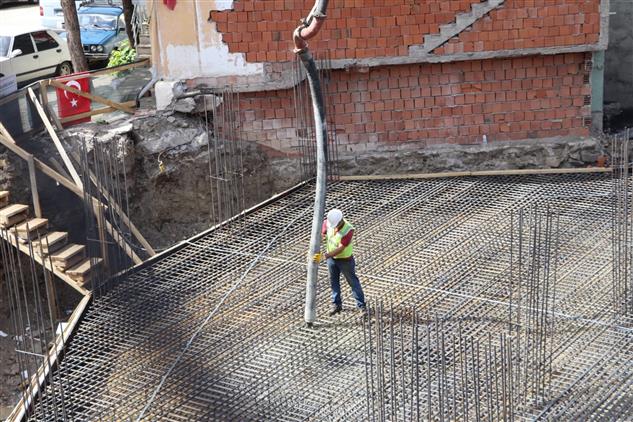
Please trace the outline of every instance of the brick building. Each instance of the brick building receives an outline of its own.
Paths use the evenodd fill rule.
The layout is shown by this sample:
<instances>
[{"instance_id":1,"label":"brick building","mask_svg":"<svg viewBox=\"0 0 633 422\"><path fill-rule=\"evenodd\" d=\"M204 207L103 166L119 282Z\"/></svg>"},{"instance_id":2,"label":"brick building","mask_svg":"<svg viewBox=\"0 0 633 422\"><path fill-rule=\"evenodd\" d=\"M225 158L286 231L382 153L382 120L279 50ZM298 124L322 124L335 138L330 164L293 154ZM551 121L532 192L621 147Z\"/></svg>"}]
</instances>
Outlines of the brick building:
<instances>
[{"instance_id":1,"label":"brick building","mask_svg":"<svg viewBox=\"0 0 633 422\"><path fill-rule=\"evenodd\" d=\"M490 141L588 135L592 125L600 129L602 105L602 64L608 39L608 0L331 0L325 26L309 46L313 52L328 51L332 70L331 88L334 111L332 119L339 143L351 152L385 148L417 148L441 143L476 144L486 135ZM185 80L189 86L219 87L230 83L241 95L244 129L256 140L283 151L295 146L292 65L292 31L314 3L310 0L156 0L152 6L152 59L158 75L167 80Z\"/></svg>"}]
</instances>

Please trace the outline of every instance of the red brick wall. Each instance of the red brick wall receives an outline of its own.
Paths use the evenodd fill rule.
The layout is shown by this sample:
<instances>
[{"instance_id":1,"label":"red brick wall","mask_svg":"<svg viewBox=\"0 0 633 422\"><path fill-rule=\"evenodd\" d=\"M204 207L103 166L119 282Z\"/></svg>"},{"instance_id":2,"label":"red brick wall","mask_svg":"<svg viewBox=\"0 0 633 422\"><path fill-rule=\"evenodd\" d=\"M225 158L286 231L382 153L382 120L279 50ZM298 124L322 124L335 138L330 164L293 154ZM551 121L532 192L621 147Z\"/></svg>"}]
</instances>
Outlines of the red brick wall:
<instances>
[{"instance_id":1,"label":"red brick wall","mask_svg":"<svg viewBox=\"0 0 633 422\"><path fill-rule=\"evenodd\" d=\"M330 2L326 24L311 45L314 50L329 50L333 59L350 59L407 55L409 46L422 44L424 35L439 33L439 25L454 22L456 13L471 11L471 5L481 0L346 0ZM471 29L464 32L449 45L435 53L440 54L463 51L485 51L539 47L579 45L597 42L600 30L599 0L506 0L505 5L478 22ZM279 62L293 60L291 35L298 22L312 7L314 0L235 0L234 10L209 13L232 53L244 53L248 62Z\"/></svg>"},{"instance_id":2,"label":"red brick wall","mask_svg":"<svg viewBox=\"0 0 633 422\"><path fill-rule=\"evenodd\" d=\"M417 147L445 143L480 143L484 133L492 141L589 134L585 119L589 116L588 97L590 93L586 64L591 54L578 53L550 56L541 56L434 64L407 65L372 68L365 72L334 71L332 79L330 100L336 109L333 117L339 142L350 150L372 150L375 142L388 143L415 142ZM293 90L241 94L241 100L245 137L288 152L298 146L294 126Z\"/></svg>"},{"instance_id":3,"label":"red brick wall","mask_svg":"<svg viewBox=\"0 0 633 422\"><path fill-rule=\"evenodd\" d=\"M599 38L600 28L600 19L599 2L591 0L506 0L505 7L495 10L475 23L470 30L464 31L443 46L435 50L435 54L449 54L465 52L490 51L596 44Z\"/></svg>"}]
</instances>

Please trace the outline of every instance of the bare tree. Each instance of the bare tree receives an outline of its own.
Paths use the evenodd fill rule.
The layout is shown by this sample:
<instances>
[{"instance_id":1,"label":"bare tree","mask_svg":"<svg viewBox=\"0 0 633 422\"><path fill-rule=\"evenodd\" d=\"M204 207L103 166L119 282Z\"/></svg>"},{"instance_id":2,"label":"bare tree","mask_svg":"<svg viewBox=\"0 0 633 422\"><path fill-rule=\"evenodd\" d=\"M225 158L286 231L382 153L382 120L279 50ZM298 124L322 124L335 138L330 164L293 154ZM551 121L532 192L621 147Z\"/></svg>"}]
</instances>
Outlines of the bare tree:
<instances>
[{"instance_id":1,"label":"bare tree","mask_svg":"<svg viewBox=\"0 0 633 422\"><path fill-rule=\"evenodd\" d=\"M133 49L135 46L135 42L134 29L132 23L132 19L133 15L134 7L132 0L122 0L122 3L126 28L126 32L129 40L130 45Z\"/></svg>"},{"instance_id":2,"label":"bare tree","mask_svg":"<svg viewBox=\"0 0 633 422\"><path fill-rule=\"evenodd\" d=\"M80 32L75 0L61 0L61 4L64 16L65 28L67 32L67 39L73 68L75 72L88 71L88 64L86 59L81 41Z\"/></svg>"}]
</instances>

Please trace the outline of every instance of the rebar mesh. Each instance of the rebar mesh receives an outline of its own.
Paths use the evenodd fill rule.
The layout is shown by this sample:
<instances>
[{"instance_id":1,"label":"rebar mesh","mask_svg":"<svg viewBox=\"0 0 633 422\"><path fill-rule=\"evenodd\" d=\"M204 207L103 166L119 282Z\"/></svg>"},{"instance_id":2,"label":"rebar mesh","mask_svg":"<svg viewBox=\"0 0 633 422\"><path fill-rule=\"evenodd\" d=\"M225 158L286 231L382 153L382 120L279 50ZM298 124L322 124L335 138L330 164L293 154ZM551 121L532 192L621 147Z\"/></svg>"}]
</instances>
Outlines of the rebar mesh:
<instances>
[{"instance_id":1,"label":"rebar mesh","mask_svg":"<svg viewBox=\"0 0 633 422\"><path fill-rule=\"evenodd\" d=\"M611 234L613 202L612 183L609 174L453 178L425 180L337 182L328 187L328 207L340 207L356 228L356 253L359 275L368 299L392 305L401 313L410 308L418 315L431 315L426 325L445 336L444 352L452 353L452 338L475 339L463 358L471 365L471 353L479 347L481 416L517 420L631 419L632 330L613 314ZM108 291L91 304L69 344L49 389L63 385L67 416L76 420L367 420L371 394L365 323L352 309L348 290L345 311L334 318L324 316L330 298L326 271L321 270L318 296L319 322L314 329L305 328L302 320L306 255L314 186L307 184L237 220L196 237L150 261L113 283ZM556 248L555 289L538 291L545 295L536 317L547 316L547 345L547 380L522 403L498 408L501 388L483 381L496 372L484 366L504 361L500 355L512 342L512 323L523 324L509 309L532 309L518 299L529 297L529 282L518 288L518 234L520 210L549 209L557 222L551 246ZM30 420L53 420L53 394L44 394L31 411ZM407 396L404 405L380 419L389 420L416 418L414 401L423 405L425 399ZM433 409L432 419L458 419L476 409L455 413L448 407ZM393 338L404 348L408 342L399 340L398 318ZM447 389L451 386L449 372L441 377ZM411 323L402 331L411 342ZM450 390L433 389L432 397ZM385 321L373 315L372 324ZM526 257L532 256L525 241Z\"/></svg>"}]
</instances>

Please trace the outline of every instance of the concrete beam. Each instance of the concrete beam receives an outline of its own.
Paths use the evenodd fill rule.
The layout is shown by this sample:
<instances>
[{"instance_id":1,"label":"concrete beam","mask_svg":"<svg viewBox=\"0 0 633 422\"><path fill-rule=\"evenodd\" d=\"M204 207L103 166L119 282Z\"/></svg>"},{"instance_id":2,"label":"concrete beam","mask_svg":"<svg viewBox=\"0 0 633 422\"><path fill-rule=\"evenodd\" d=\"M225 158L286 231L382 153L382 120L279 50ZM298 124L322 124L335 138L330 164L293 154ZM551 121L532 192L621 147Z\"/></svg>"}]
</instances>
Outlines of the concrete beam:
<instances>
[{"instance_id":1,"label":"concrete beam","mask_svg":"<svg viewBox=\"0 0 633 422\"><path fill-rule=\"evenodd\" d=\"M590 83L591 85L591 102L592 132L597 133L603 133L604 85L605 53L604 51L597 51L593 53L592 62L592 67Z\"/></svg>"},{"instance_id":2,"label":"concrete beam","mask_svg":"<svg viewBox=\"0 0 633 422\"><path fill-rule=\"evenodd\" d=\"M361 59L339 59L330 61L328 68L335 70L378 67L427 63L443 63L474 60L484 60L488 59L522 57L536 55L551 55L600 51L605 50L598 44L590 44L560 48L556 47L513 50L506 50L451 54L439 56L426 53L421 50L410 50L410 55L401 57L381 57ZM231 86L235 92L254 92L290 89L295 86L295 80L292 76L293 72L290 70L276 74L275 80L269 75L258 82L237 83ZM221 80L213 78L198 78L187 81L187 86L205 86L211 91L225 87L226 83ZM290 62L286 66L290 69Z\"/></svg>"}]
</instances>

